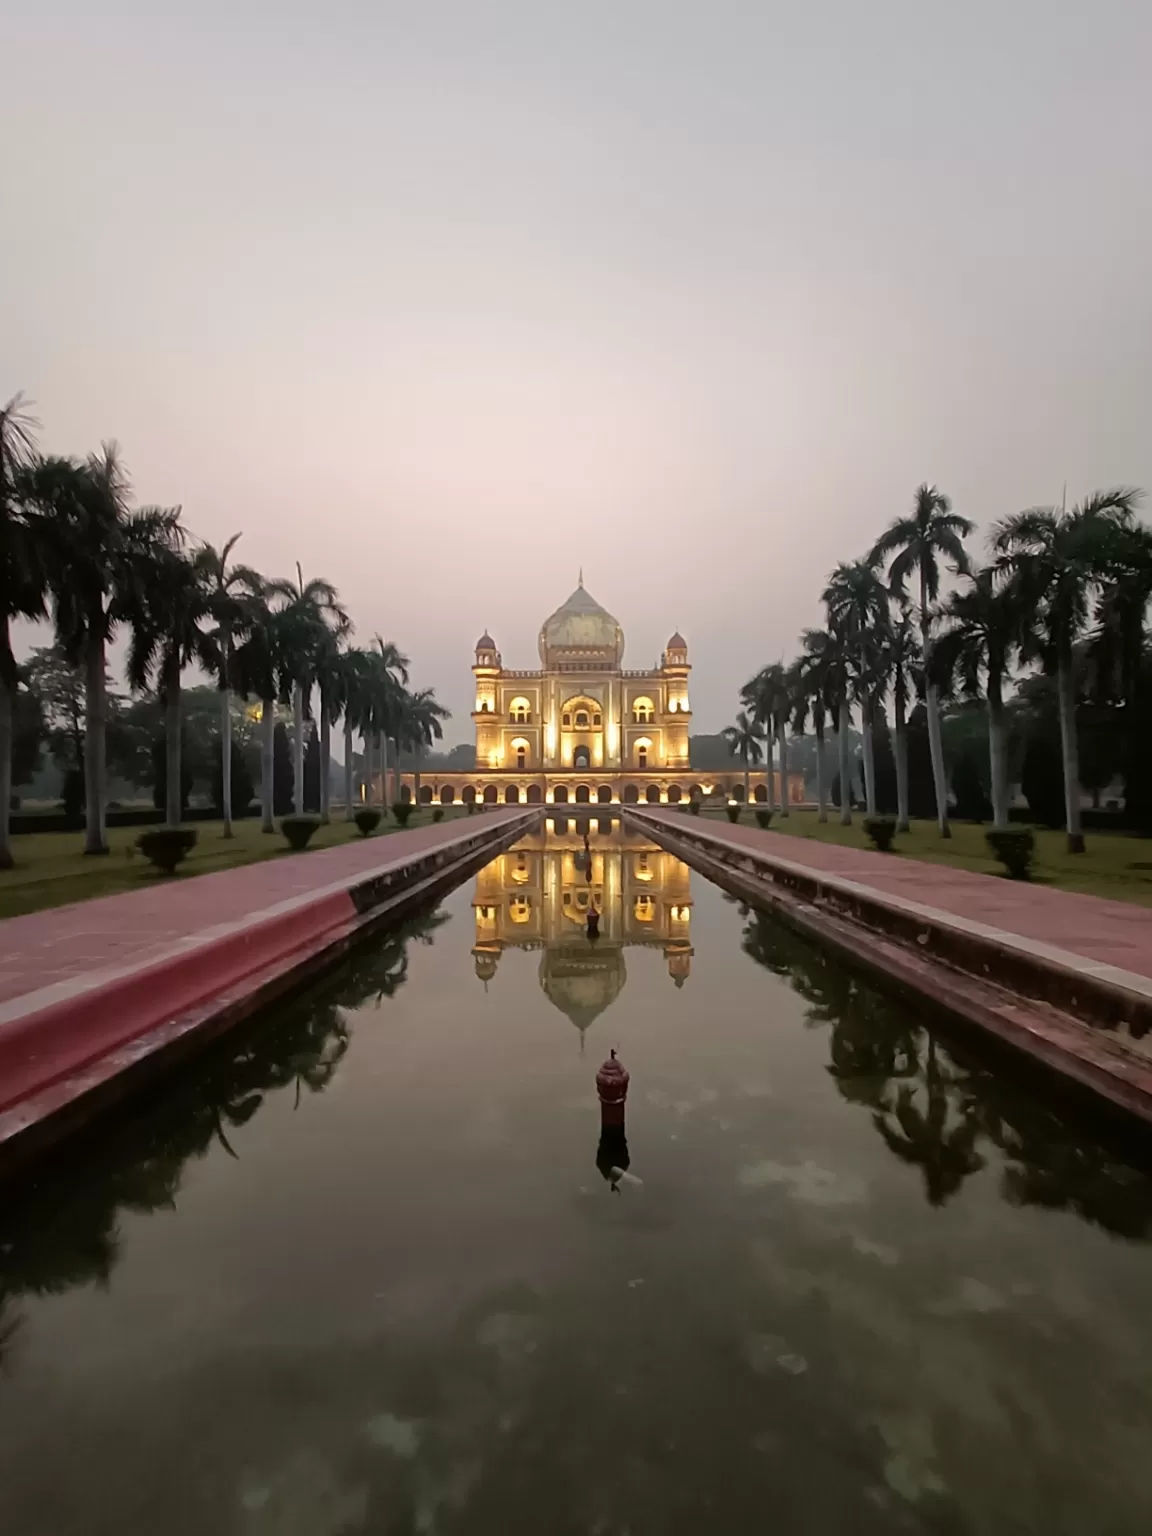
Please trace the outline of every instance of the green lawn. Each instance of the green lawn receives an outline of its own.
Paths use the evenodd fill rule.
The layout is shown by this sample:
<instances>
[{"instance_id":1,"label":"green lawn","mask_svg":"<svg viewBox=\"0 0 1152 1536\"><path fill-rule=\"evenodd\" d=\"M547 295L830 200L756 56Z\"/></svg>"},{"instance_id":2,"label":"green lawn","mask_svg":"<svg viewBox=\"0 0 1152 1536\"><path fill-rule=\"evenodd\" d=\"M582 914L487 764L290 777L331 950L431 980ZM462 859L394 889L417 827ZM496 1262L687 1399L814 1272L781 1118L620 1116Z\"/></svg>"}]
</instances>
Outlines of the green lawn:
<instances>
[{"instance_id":1,"label":"green lawn","mask_svg":"<svg viewBox=\"0 0 1152 1536\"><path fill-rule=\"evenodd\" d=\"M135 843L143 828L110 828L108 836L111 852L107 857L84 857L82 831L23 834L12 839L17 868L0 874L0 918L147 886L161 877L136 851ZM181 879L271 858L307 857L313 850L341 845L360 836L354 825L339 819L319 828L304 854L293 854L280 834L262 834L259 817L235 822L233 839L222 838L222 821L197 822L198 842L175 878ZM433 810L429 806L413 813L408 827L430 826ZM376 832L377 837L399 829L391 814ZM445 820L464 815L463 807L445 807ZM333 817L342 818L342 810L336 809Z\"/></svg>"},{"instance_id":2,"label":"green lawn","mask_svg":"<svg viewBox=\"0 0 1152 1536\"><path fill-rule=\"evenodd\" d=\"M1036 829L1035 881L1052 886L1152 906L1152 840L1106 832L1087 833L1087 853L1075 857L1067 853L1064 832ZM995 875L1003 874L1002 866L992 857L985 841L985 827L954 821L951 840L941 840L934 822L913 821L910 833L898 836L893 848L897 853L940 864ZM872 850L862 826L863 813L855 813L852 826L841 827L836 809L829 809L829 821L821 826L814 810L793 810L786 819L775 813L770 829L805 840L813 838L852 847ZM705 820L726 820L723 808L703 810ZM755 825L752 810L743 810L740 823Z\"/></svg>"}]
</instances>

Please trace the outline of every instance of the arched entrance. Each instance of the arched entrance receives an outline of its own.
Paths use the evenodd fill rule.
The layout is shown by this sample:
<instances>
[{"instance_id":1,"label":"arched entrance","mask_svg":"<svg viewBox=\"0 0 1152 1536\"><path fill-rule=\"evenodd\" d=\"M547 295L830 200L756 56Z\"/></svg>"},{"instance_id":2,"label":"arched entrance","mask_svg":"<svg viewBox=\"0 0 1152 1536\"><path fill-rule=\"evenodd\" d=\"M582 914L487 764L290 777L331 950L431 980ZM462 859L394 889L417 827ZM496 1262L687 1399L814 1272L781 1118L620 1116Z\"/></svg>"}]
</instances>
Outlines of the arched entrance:
<instances>
[{"instance_id":1,"label":"arched entrance","mask_svg":"<svg viewBox=\"0 0 1152 1536\"><path fill-rule=\"evenodd\" d=\"M539 785L530 785L527 790L526 795L527 804L541 804L541 791Z\"/></svg>"},{"instance_id":2,"label":"arched entrance","mask_svg":"<svg viewBox=\"0 0 1152 1536\"><path fill-rule=\"evenodd\" d=\"M574 800L578 803L586 804L590 802L590 790L588 785L583 784L576 787Z\"/></svg>"},{"instance_id":3,"label":"arched entrance","mask_svg":"<svg viewBox=\"0 0 1152 1536\"><path fill-rule=\"evenodd\" d=\"M431 804L433 797L433 791L431 786L425 785L421 787L419 794L419 803L425 805Z\"/></svg>"},{"instance_id":4,"label":"arched entrance","mask_svg":"<svg viewBox=\"0 0 1152 1536\"><path fill-rule=\"evenodd\" d=\"M496 804L498 801L498 791L496 786L491 784L485 787L483 794L484 803L489 804Z\"/></svg>"},{"instance_id":5,"label":"arched entrance","mask_svg":"<svg viewBox=\"0 0 1152 1536\"><path fill-rule=\"evenodd\" d=\"M612 795L611 787L607 785L601 785L597 791L597 801L601 804L610 804Z\"/></svg>"},{"instance_id":6,"label":"arched entrance","mask_svg":"<svg viewBox=\"0 0 1152 1536\"><path fill-rule=\"evenodd\" d=\"M682 798L681 786L674 784L668 788L668 802L675 804L680 802Z\"/></svg>"},{"instance_id":7,"label":"arched entrance","mask_svg":"<svg viewBox=\"0 0 1152 1536\"><path fill-rule=\"evenodd\" d=\"M519 804L519 792L517 787L513 785L508 785L505 791L504 800L506 804Z\"/></svg>"},{"instance_id":8,"label":"arched entrance","mask_svg":"<svg viewBox=\"0 0 1152 1536\"><path fill-rule=\"evenodd\" d=\"M554 792L554 803L560 804L564 804L568 803L569 797L568 787L564 785L558 785Z\"/></svg>"},{"instance_id":9,"label":"arched entrance","mask_svg":"<svg viewBox=\"0 0 1152 1536\"><path fill-rule=\"evenodd\" d=\"M590 752L587 746L582 745L575 748L573 756L573 767L578 770L581 769L586 769L591 766L590 759Z\"/></svg>"},{"instance_id":10,"label":"arched entrance","mask_svg":"<svg viewBox=\"0 0 1152 1536\"><path fill-rule=\"evenodd\" d=\"M463 804L471 804L475 802L476 798L476 789L472 786L465 786L462 790L461 797Z\"/></svg>"},{"instance_id":11,"label":"arched entrance","mask_svg":"<svg viewBox=\"0 0 1152 1536\"><path fill-rule=\"evenodd\" d=\"M402 785L400 789L399 798L402 803L408 803L412 800L412 795L410 787L406 785Z\"/></svg>"},{"instance_id":12,"label":"arched entrance","mask_svg":"<svg viewBox=\"0 0 1152 1536\"><path fill-rule=\"evenodd\" d=\"M730 797L737 802L743 802L745 798L744 787L742 783L738 783L731 787L730 792Z\"/></svg>"},{"instance_id":13,"label":"arched entrance","mask_svg":"<svg viewBox=\"0 0 1152 1536\"><path fill-rule=\"evenodd\" d=\"M455 791L453 787L449 786L445 786L441 788L440 797L441 804L449 805L453 803L455 798Z\"/></svg>"},{"instance_id":14,"label":"arched entrance","mask_svg":"<svg viewBox=\"0 0 1152 1536\"><path fill-rule=\"evenodd\" d=\"M703 799L703 790L701 785L697 784L692 784L689 790L689 798L694 801L699 801Z\"/></svg>"},{"instance_id":15,"label":"arched entrance","mask_svg":"<svg viewBox=\"0 0 1152 1536\"><path fill-rule=\"evenodd\" d=\"M639 794L637 786L633 784L627 784L624 789L622 798L624 803L633 804L637 803L639 798Z\"/></svg>"},{"instance_id":16,"label":"arched entrance","mask_svg":"<svg viewBox=\"0 0 1152 1536\"><path fill-rule=\"evenodd\" d=\"M768 793L766 785L757 785L753 792L753 799L757 802L763 803L767 801L768 797Z\"/></svg>"},{"instance_id":17,"label":"arched entrance","mask_svg":"<svg viewBox=\"0 0 1152 1536\"><path fill-rule=\"evenodd\" d=\"M660 801L660 791L658 786L654 784L647 785L645 797L647 802L651 804L658 804Z\"/></svg>"}]
</instances>

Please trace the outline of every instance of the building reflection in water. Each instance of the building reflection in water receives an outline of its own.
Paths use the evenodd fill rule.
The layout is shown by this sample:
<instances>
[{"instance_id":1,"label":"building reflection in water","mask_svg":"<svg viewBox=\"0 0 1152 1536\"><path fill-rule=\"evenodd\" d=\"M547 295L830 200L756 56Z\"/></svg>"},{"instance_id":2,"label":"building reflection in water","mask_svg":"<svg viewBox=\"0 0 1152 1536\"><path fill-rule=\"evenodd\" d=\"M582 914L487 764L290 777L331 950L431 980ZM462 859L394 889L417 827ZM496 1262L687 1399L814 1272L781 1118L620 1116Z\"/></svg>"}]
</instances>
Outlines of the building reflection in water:
<instances>
[{"instance_id":1,"label":"building reflection in water","mask_svg":"<svg viewBox=\"0 0 1152 1536\"><path fill-rule=\"evenodd\" d=\"M487 985L495 978L504 949L540 950L539 981L550 1001L577 1027L582 1047L587 1029L618 998L627 978L625 951L630 945L661 949L672 984L682 988L691 970L691 872L679 859L610 817L547 817L541 828L492 861L477 876L474 898L476 975ZM589 939L586 928L588 913L594 908L601 914L598 938Z\"/></svg>"}]
</instances>

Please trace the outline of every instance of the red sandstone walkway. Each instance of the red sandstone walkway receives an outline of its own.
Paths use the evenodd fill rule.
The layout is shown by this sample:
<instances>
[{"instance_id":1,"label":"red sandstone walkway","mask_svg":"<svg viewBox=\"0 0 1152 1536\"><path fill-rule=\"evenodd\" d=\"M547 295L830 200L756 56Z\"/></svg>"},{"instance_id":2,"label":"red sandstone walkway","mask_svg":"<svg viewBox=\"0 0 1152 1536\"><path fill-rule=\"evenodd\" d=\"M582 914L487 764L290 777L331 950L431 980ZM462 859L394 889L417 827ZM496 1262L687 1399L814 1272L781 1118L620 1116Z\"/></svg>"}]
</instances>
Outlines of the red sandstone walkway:
<instances>
[{"instance_id":1,"label":"red sandstone walkway","mask_svg":"<svg viewBox=\"0 0 1152 1536\"><path fill-rule=\"evenodd\" d=\"M161 881L136 890L0 921L0 1004L106 967L146 963L192 933L247 918L278 903L343 882L351 883L363 874L515 815L516 811L489 811L481 822L450 820L435 826L397 831L384 838L363 839L338 848L278 858L183 880Z\"/></svg>"},{"instance_id":2,"label":"red sandstone walkway","mask_svg":"<svg viewBox=\"0 0 1152 1536\"><path fill-rule=\"evenodd\" d=\"M686 826L681 813L653 812L653 817L668 821L671 830L703 831L732 846L743 847L832 876L858 882L884 894L956 915L1100 964L1112 965L1144 977L1152 977L1152 908L1008 880L898 856L850 848L711 819Z\"/></svg>"}]
</instances>

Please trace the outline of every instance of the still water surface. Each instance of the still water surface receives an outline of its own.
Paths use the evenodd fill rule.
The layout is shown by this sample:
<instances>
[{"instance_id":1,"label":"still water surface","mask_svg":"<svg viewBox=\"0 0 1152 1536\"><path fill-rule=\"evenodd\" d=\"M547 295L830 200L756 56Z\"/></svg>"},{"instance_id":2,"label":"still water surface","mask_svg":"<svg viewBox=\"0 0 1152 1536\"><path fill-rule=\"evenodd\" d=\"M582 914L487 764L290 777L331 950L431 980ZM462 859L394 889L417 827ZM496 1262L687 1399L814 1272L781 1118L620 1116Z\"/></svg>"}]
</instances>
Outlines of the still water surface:
<instances>
[{"instance_id":1,"label":"still water surface","mask_svg":"<svg viewBox=\"0 0 1152 1536\"><path fill-rule=\"evenodd\" d=\"M744 910L667 854L594 823L590 866L574 830L531 837L403 931L377 941L278 1016L233 1037L109 1140L86 1147L0 1215L0 1531L12 1536L324 1536L536 1532L676 1536L700 1532L1141 1533L1152 1523L1152 1178L1031 1085L1013 1081L767 918ZM632 1070L626 1143L602 1153L594 1074L611 1046ZM582 930L589 900L605 913L597 945Z\"/></svg>"}]
</instances>

